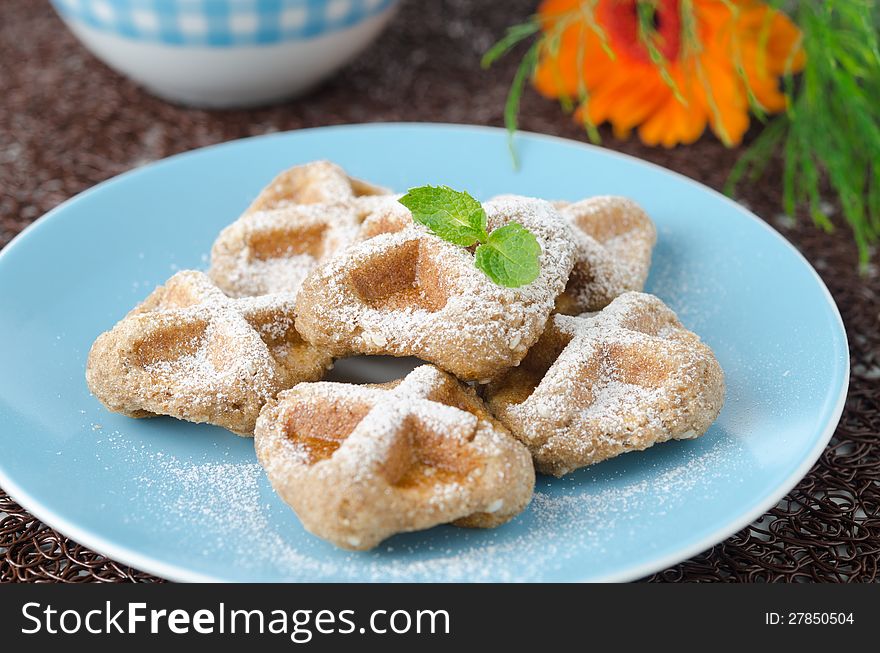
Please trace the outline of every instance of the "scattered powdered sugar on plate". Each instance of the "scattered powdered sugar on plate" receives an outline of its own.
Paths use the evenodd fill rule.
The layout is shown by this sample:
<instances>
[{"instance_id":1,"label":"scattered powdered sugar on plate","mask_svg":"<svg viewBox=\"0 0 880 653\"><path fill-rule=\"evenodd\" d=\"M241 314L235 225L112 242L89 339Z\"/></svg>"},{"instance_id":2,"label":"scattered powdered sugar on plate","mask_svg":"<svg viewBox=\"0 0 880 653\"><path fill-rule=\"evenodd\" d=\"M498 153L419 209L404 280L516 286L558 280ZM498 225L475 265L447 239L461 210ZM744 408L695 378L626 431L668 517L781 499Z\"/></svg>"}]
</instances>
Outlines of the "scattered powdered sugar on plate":
<instances>
[{"instance_id":1,"label":"scattered powdered sugar on plate","mask_svg":"<svg viewBox=\"0 0 880 653\"><path fill-rule=\"evenodd\" d=\"M234 565L245 569L265 566L268 561L282 573L303 574L316 579L337 573L333 562L298 552L272 522L272 510L290 512L272 494L265 481L265 473L256 460L204 461L185 460L143 444L136 445L120 432L115 430L104 442L114 451L107 458L139 470L124 487L129 499L139 509L130 514L127 521L149 524L151 529L162 532L198 531L201 550L193 552L199 556L235 561Z\"/></svg>"},{"instance_id":2,"label":"scattered powdered sugar on plate","mask_svg":"<svg viewBox=\"0 0 880 653\"><path fill-rule=\"evenodd\" d=\"M725 443L718 441L700 453L680 456L680 463L621 486L608 484L597 478L561 491L559 487L563 482L539 476L534 497L527 511L512 523L516 533L505 532L505 527L482 532L486 537L470 543L469 534L444 526L444 546L434 542L402 547L405 554L422 553L427 547L429 555L410 559L403 555L390 558L380 550L394 547L395 539L387 542L372 559L353 570L373 581L435 580L440 581L544 581L548 572L566 567L569 560L590 555L604 556L609 553L606 544L613 534L623 529L638 537L640 521L647 510L662 518L666 511L683 504L689 495L698 492L712 498L711 479L724 476ZM652 542L646 538L640 544L651 548ZM510 564L513 558L525 564Z\"/></svg>"},{"instance_id":3,"label":"scattered powdered sugar on plate","mask_svg":"<svg viewBox=\"0 0 880 653\"><path fill-rule=\"evenodd\" d=\"M723 435L715 435L713 441L692 446L679 443L660 446L685 446L684 450L653 464L653 468L607 472L579 474L559 480L539 476L534 499L522 516L497 529L475 530L443 526L428 531L395 536L369 552L344 552L303 531L294 513L274 495L259 464L254 459L240 460L236 452L219 461L216 446L200 460L186 460L133 441L117 430L101 440L111 450L106 458L138 470L124 490L134 506L129 522L147 524L153 532L197 532L200 549L189 553L222 561L247 575L251 569L256 577L273 570L277 577L298 580L439 581L531 581L545 579L550 571L564 569L570 560L591 555L608 556L607 544L623 529L638 538L646 512L661 519L667 511L679 508L695 494L709 501L715 495L712 480L729 476L731 448ZM649 538L639 545L655 546Z\"/></svg>"},{"instance_id":4,"label":"scattered powdered sugar on plate","mask_svg":"<svg viewBox=\"0 0 880 653\"><path fill-rule=\"evenodd\" d=\"M730 308L729 288L719 281L711 266L711 257L703 258L694 255L689 251L690 241L669 227L660 226L649 278L645 291L658 296L674 310L683 324L700 335L704 335L707 325ZM727 265L742 265L738 260L728 260Z\"/></svg>"}]
</instances>

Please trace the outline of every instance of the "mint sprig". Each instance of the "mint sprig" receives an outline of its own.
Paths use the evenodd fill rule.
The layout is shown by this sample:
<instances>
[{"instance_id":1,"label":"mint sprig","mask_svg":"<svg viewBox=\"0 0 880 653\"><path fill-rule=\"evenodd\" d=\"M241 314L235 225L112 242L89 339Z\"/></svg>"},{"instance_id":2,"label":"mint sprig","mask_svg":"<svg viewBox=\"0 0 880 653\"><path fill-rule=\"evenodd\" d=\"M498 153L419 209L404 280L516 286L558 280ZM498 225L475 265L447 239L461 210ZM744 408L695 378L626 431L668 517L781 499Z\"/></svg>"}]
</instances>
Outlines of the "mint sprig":
<instances>
[{"instance_id":1,"label":"mint sprig","mask_svg":"<svg viewBox=\"0 0 880 653\"><path fill-rule=\"evenodd\" d=\"M536 279L540 271L539 257L541 252L540 246L533 234L518 223L511 223L494 230L489 236L487 242L478 246L475 253L475 265L495 282L508 287L517 287L527 284Z\"/></svg>"},{"instance_id":2,"label":"mint sprig","mask_svg":"<svg viewBox=\"0 0 880 653\"><path fill-rule=\"evenodd\" d=\"M533 234L518 223L510 223L487 233L487 215L479 202L467 193L444 186L423 186L412 189L398 201L410 210L415 221L426 226L432 233L449 242L466 248L478 243L475 253L475 265L496 284L512 288L523 286L535 280L540 272L540 246Z\"/></svg>"},{"instance_id":3,"label":"mint sprig","mask_svg":"<svg viewBox=\"0 0 880 653\"><path fill-rule=\"evenodd\" d=\"M423 186L411 189L399 201L411 211L415 220L426 226L437 236L458 245L469 247L478 242L483 242L489 238L486 231L487 217L480 203L467 193L456 191L446 186Z\"/></svg>"}]
</instances>

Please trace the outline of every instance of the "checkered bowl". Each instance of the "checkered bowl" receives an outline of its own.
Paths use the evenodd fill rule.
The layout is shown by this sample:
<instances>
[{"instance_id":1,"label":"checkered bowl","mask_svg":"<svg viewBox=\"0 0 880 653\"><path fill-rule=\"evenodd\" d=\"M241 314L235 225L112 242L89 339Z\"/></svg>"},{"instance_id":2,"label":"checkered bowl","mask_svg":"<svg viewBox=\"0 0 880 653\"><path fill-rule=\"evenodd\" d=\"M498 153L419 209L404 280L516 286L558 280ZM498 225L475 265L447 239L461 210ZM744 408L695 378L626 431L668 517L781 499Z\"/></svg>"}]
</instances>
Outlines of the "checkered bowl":
<instances>
[{"instance_id":1,"label":"checkered bowl","mask_svg":"<svg viewBox=\"0 0 880 653\"><path fill-rule=\"evenodd\" d=\"M51 0L64 21L85 46L108 65L129 76L162 97L187 104L211 107L253 106L277 101L297 94L333 72L365 48L378 35L391 16L399 0Z\"/></svg>"}]
</instances>

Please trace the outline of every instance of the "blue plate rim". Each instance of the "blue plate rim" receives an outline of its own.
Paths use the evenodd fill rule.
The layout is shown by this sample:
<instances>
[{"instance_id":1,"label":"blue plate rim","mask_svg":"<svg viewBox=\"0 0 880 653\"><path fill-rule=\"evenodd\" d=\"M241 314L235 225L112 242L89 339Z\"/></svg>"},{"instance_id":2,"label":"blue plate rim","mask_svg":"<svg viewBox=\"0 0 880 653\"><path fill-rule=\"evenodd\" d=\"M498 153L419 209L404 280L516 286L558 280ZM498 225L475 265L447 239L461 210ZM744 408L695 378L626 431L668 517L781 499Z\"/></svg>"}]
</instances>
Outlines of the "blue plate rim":
<instances>
[{"instance_id":1,"label":"blue plate rim","mask_svg":"<svg viewBox=\"0 0 880 653\"><path fill-rule=\"evenodd\" d=\"M797 248L769 224L729 197L693 179L654 163L637 157L573 139L522 130L516 134L539 140L548 140L582 148L651 168L662 174L676 178L713 195L762 227L795 254L796 259L806 267L825 299L841 335L844 367L840 392L819 438L797 468L768 495L739 517L705 535L697 541L670 553L652 558L643 563L601 576L587 579L573 579L573 582L626 582L639 579L688 559L728 538L760 517L787 495L809 471L825 449L837 428L848 396L851 363L847 333L839 310L829 290L815 269ZM177 582L227 582L219 577L196 572L143 555L125 546L117 545L63 517L44 505L8 476L0 460L0 486L19 504L40 520L65 536L114 560L165 579ZM466 124L422 122L376 122L372 123L355 123L315 127L240 138L186 151L137 167L105 180L64 201L27 226L0 251L0 275L7 255L24 240L63 213L67 206L100 191L103 187L153 167L220 148L232 147L243 142L320 131L338 131L383 128L471 130L497 133L506 131L500 127Z\"/></svg>"}]
</instances>

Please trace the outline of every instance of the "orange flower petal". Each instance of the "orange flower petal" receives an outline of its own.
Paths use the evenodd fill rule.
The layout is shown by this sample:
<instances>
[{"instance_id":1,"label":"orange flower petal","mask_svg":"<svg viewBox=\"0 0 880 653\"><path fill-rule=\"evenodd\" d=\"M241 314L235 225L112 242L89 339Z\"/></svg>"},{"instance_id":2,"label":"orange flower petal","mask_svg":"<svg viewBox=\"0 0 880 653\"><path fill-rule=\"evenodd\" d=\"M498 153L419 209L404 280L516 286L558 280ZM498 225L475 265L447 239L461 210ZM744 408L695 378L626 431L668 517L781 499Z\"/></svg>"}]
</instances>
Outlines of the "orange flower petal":
<instances>
[{"instance_id":1,"label":"orange flower petal","mask_svg":"<svg viewBox=\"0 0 880 653\"><path fill-rule=\"evenodd\" d=\"M551 97L568 96L574 98L586 89L588 99L577 111L578 119L587 116L596 124L610 122L617 137L626 137L637 126L640 138L647 144L671 147L679 143L691 143L700 137L707 125L730 146L740 143L749 125L749 91L769 113L784 110L787 101L778 81L788 65L794 72L803 68L805 57L799 48L800 31L784 14L757 0L692 0L700 49L697 54L667 62L667 69L686 102L682 103L664 79L659 69L639 53L640 43L614 43L614 39L633 38L628 26L619 24L621 14L614 14L616 25L609 33L610 44L617 56L609 57L599 36L581 19L574 19L561 38L558 52L542 51L534 82L540 92ZM583 0L544 0L538 9L545 31L551 30L563 17L580 10ZM599 0L594 5L594 16L598 19L614 11L633 11L622 5L636 0Z\"/></svg>"}]
</instances>

